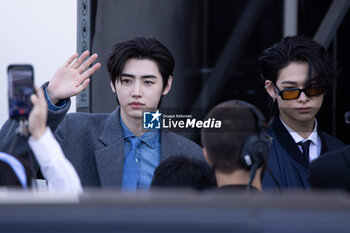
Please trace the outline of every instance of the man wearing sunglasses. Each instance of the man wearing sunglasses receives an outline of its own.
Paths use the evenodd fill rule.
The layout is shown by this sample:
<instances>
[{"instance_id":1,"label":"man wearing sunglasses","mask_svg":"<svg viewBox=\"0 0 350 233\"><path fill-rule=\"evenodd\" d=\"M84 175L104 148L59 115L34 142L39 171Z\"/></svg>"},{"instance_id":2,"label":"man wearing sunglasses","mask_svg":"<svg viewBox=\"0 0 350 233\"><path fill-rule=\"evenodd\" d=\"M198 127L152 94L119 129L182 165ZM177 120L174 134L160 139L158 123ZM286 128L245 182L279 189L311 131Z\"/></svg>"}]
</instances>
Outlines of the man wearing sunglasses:
<instances>
[{"instance_id":1,"label":"man wearing sunglasses","mask_svg":"<svg viewBox=\"0 0 350 233\"><path fill-rule=\"evenodd\" d=\"M300 36L287 37L265 50L260 58L261 74L265 81L265 89L274 102L272 104L275 111L275 115L269 128L269 133L273 138L268 161L268 166L270 171L265 174L263 181L263 188L274 188L279 186L283 189L298 188L308 188L310 185L307 180L309 171L309 166L310 162L320 156L320 154L338 149L344 145L342 142L320 130L315 116L321 107L323 102L324 94L329 87L331 82L336 76L336 71L335 66L331 61L325 49L320 45L311 39Z\"/></svg>"}]
</instances>

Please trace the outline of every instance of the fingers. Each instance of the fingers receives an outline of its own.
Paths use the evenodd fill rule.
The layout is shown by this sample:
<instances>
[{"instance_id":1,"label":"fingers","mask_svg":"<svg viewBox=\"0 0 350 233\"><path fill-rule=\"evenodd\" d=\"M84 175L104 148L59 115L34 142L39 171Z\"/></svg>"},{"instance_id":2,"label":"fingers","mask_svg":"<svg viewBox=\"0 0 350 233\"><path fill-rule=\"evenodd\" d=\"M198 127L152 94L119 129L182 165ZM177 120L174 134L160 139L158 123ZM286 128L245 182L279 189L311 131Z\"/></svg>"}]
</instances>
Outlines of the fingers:
<instances>
[{"instance_id":1,"label":"fingers","mask_svg":"<svg viewBox=\"0 0 350 233\"><path fill-rule=\"evenodd\" d=\"M86 90L90 82L90 79L88 78L86 79L85 79L81 85L77 86L76 91L77 91L77 95L78 94L85 90L85 88Z\"/></svg>"},{"instance_id":2,"label":"fingers","mask_svg":"<svg viewBox=\"0 0 350 233\"><path fill-rule=\"evenodd\" d=\"M97 63L83 73L81 76L83 80L85 80L93 74L99 69L100 69L101 65L100 63Z\"/></svg>"},{"instance_id":3,"label":"fingers","mask_svg":"<svg viewBox=\"0 0 350 233\"><path fill-rule=\"evenodd\" d=\"M33 105L35 106L37 103L38 98L37 97L35 94L32 94L30 97L30 99Z\"/></svg>"},{"instance_id":4,"label":"fingers","mask_svg":"<svg viewBox=\"0 0 350 233\"><path fill-rule=\"evenodd\" d=\"M30 97L31 101L33 105L37 105L36 104L38 100L38 96L37 95L38 91L40 88L39 89L36 85L34 88L35 88L35 92L37 93L33 93Z\"/></svg>"},{"instance_id":5,"label":"fingers","mask_svg":"<svg viewBox=\"0 0 350 233\"><path fill-rule=\"evenodd\" d=\"M36 88L36 93L39 98L42 99L45 97L43 89L41 88L36 87L35 90Z\"/></svg>"},{"instance_id":6,"label":"fingers","mask_svg":"<svg viewBox=\"0 0 350 233\"><path fill-rule=\"evenodd\" d=\"M77 69L83 62L88 56L89 55L89 51L88 50L84 52L80 55L80 56L71 66L72 68Z\"/></svg>"},{"instance_id":7,"label":"fingers","mask_svg":"<svg viewBox=\"0 0 350 233\"><path fill-rule=\"evenodd\" d=\"M96 54L94 54L88 58L85 62L78 67L78 72L81 73L88 68L89 68L89 67L98 57L98 55Z\"/></svg>"},{"instance_id":8,"label":"fingers","mask_svg":"<svg viewBox=\"0 0 350 233\"><path fill-rule=\"evenodd\" d=\"M32 102L34 106L41 105L45 106L46 104L46 100L44 92L42 88L35 87L36 93L37 94L32 94L30 98L31 98L31 102Z\"/></svg>"},{"instance_id":9,"label":"fingers","mask_svg":"<svg viewBox=\"0 0 350 233\"><path fill-rule=\"evenodd\" d=\"M76 53L70 57L65 63L64 65L65 67L69 67L70 65L74 60L75 59L78 57L78 54Z\"/></svg>"}]
</instances>

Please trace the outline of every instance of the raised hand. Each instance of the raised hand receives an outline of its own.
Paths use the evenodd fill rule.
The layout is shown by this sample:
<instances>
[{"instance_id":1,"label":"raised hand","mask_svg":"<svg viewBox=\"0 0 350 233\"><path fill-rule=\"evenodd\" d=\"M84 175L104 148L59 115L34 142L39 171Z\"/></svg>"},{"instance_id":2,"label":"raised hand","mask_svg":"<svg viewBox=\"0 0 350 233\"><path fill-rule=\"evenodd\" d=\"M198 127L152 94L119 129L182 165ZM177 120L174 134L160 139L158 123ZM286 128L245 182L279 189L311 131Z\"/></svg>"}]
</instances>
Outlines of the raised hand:
<instances>
[{"instance_id":1,"label":"raised hand","mask_svg":"<svg viewBox=\"0 0 350 233\"><path fill-rule=\"evenodd\" d=\"M87 88L90 81L89 77L94 73L101 67L101 63L97 63L90 68L88 67L97 59L98 55L96 54L91 55L86 61L84 61L89 55L89 51L85 51L78 59L78 54L75 54L70 57L63 66L62 66L56 71L47 88L47 92L52 103L57 104L60 100L72 97L82 92Z\"/></svg>"}]
</instances>

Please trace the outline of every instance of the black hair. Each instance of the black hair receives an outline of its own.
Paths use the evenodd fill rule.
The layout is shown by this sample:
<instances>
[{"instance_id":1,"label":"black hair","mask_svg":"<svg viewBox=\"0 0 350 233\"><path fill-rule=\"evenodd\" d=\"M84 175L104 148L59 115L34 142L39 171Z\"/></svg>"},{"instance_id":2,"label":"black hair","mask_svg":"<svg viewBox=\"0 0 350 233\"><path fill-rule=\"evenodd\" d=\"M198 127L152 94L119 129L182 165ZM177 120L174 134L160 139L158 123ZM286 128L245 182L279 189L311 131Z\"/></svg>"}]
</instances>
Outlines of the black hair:
<instances>
[{"instance_id":1,"label":"black hair","mask_svg":"<svg viewBox=\"0 0 350 233\"><path fill-rule=\"evenodd\" d=\"M314 80L320 85L325 87L330 85L333 78L335 78L337 73L335 64L333 62L330 58L326 49L321 45L312 39L302 36L290 36L282 39L281 41L266 49L259 58L262 77L266 80L271 80L275 85L281 69L287 66L292 62L307 62L309 67L307 81Z\"/></svg>"},{"instance_id":2,"label":"black hair","mask_svg":"<svg viewBox=\"0 0 350 233\"><path fill-rule=\"evenodd\" d=\"M206 149L208 157L214 169L226 174L231 173L238 169L244 169L243 165L240 160L242 148L247 137L254 133L258 133L259 131L255 117L250 108L242 105L234 100L229 100L215 106L207 115L205 119L214 118L222 122L221 129L203 129L201 133L201 141L204 148Z\"/></svg>"},{"instance_id":3,"label":"black hair","mask_svg":"<svg viewBox=\"0 0 350 233\"><path fill-rule=\"evenodd\" d=\"M0 186L5 187L17 188L21 188L22 186L21 182L20 181L12 167L6 162L2 161L0 161ZM30 168L29 160L25 157L20 157L18 158L17 158L22 164L25 170L26 179L27 185L29 188L31 185L31 181L32 173L31 173L29 168Z\"/></svg>"},{"instance_id":4,"label":"black hair","mask_svg":"<svg viewBox=\"0 0 350 233\"><path fill-rule=\"evenodd\" d=\"M162 161L159 166L155 170L153 179L150 187L175 188L173 187L182 188L191 188L200 191L216 187L216 182L214 172L209 164L201 160L180 155L174 155Z\"/></svg>"},{"instance_id":5,"label":"black hair","mask_svg":"<svg viewBox=\"0 0 350 233\"><path fill-rule=\"evenodd\" d=\"M169 77L173 75L175 63L174 57L168 49L164 45L154 38L136 37L134 39L119 43L115 45L111 54L107 61L107 67L111 82L114 84L116 80L120 80L120 76L123 69L127 60L132 58L143 59L149 59L156 62L163 81L163 89L166 87Z\"/></svg>"}]
</instances>

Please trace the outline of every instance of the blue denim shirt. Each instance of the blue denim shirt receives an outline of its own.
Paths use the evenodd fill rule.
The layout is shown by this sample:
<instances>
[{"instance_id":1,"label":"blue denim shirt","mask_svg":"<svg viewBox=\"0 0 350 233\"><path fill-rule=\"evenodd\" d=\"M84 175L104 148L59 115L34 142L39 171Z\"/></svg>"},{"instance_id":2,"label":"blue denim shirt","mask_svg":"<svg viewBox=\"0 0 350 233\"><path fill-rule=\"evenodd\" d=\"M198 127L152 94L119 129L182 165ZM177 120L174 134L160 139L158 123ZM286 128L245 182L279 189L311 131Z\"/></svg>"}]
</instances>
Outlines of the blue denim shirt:
<instances>
[{"instance_id":1,"label":"blue denim shirt","mask_svg":"<svg viewBox=\"0 0 350 233\"><path fill-rule=\"evenodd\" d=\"M44 87L44 91L46 99L48 104L48 108L53 111L57 111L65 107L66 105L66 100L60 100L56 105L52 103L48 95L47 91L47 87Z\"/></svg>"},{"instance_id":2,"label":"blue denim shirt","mask_svg":"<svg viewBox=\"0 0 350 233\"><path fill-rule=\"evenodd\" d=\"M160 130L153 130L145 133L137 139L141 141L135 152L135 156L138 169L135 173L137 177L137 190L147 190L150 186L156 168L160 162ZM131 144L128 138L131 137L136 137L127 127L124 123L120 116L120 121L122 126L124 138L124 156L128 155L131 149ZM124 166L128 166L125 163ZM124 177L124 171L123 174ZM122 187L123 190L123 184Z\"/></svg>"}]
</instances>

